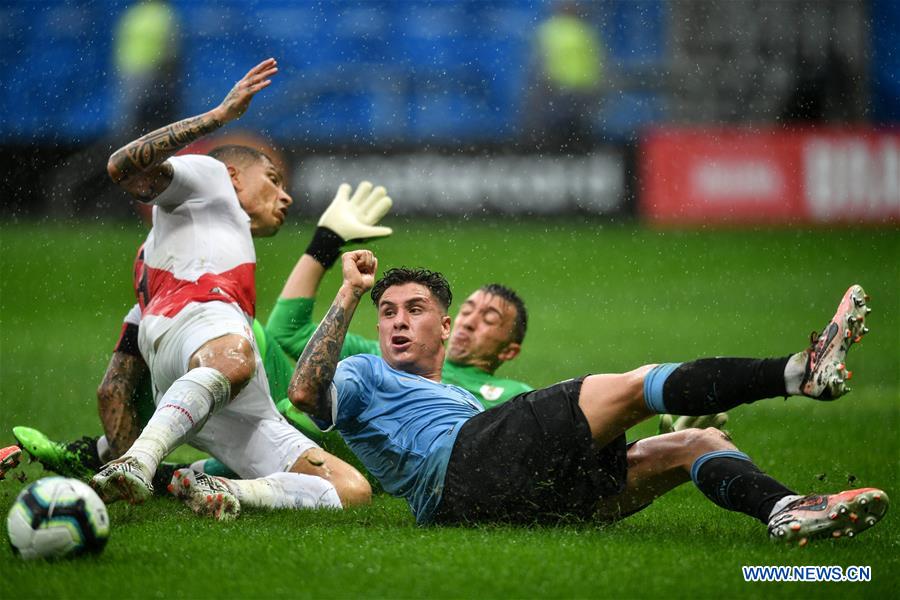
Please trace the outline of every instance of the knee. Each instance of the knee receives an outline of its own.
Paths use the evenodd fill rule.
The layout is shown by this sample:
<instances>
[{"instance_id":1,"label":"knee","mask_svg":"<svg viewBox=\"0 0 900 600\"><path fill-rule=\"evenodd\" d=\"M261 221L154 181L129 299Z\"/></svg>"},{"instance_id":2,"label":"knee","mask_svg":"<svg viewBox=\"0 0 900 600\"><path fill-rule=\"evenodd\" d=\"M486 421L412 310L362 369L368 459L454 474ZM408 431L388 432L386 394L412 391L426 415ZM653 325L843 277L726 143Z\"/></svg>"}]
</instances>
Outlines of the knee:
<instances>
[{"instance_id":1,"label":"knee","mask_svg":"<svg viewBox=\"0 0 900 600\"><path fill-rule=\"evenodd\" d=\"M646 377L658 364L646 364L624 374L629 380L635 394L639 395L642 400L644 396L644 385Z\"/></svg>"},{"instance_id":2,"label":"knee","mask_svg":"<svg viewBox=\"0 0 900 600\"><path fill-rule=\"evenodd\" d=\"M350 480L342 482L336 488L340 497L344 507L353 506L366 505L371 502L372 492L371 486L367 480L360 474L356 473Z\"/></svg>"},{"instance_id":3,"label":"knee","mask_svg":"<svg viewBox=\"0 0 900 600\"><path fill-rule=\"evenodd\" d=\"M248 340L240 338L233 351L229 353L229 372L227 375L232 382L232 386L244 387L256 374L256 356L252 346Z\"/></svg>"},{"instance_id":4,"label":"knee","mask_svg":"<svg viewBox=\"0 0 900 600\"><path fill-rule=\"evenodd\" d=\"M686 438L685 445L695 453L701 454L714 451L731 449L735 448L727 434L720 430L712 427L702 429L696 428L686 429L682 431Z\"/></svg>"},{"instance_id":5,"label":"knee","mask_svg":"<svg viewBox=\"0 0 900 600\"><path fill-rule=\"evenodd\" d=\"M670 467L682 469L689 472L692 465L697 458L707 453L722 450L728 450L735 449L726 434L715 428L700 429L694 427L658 437L667 439L667 449L664 454L664 459Z\"/></svg>"},{"instance_id":6,"label":"knee","mask_svg":"<svg viewBox=\"0 0 900 600\"><path fill-rule=\"evenodd\" d=\"M302 454L292 466L291 471L299 473L317 476L329 482L334 488L344 507L369 504L371 501L372 489L367 479L354 467L319 448L311 448Z\"/></svg>"},{"instance_id":7,"label":"knee","mask_svg":"<svg viewBox=\"0 0 900 600\"><path fill-rule=\"evenodd\" d=\"M355 469L351 467L346 469L341 469L337 472L332 471L327 478L334 487L341 501L343 507L366 505L371 502L372 492L371 486L364 476Z\"/></svg>"},{"instance_id":8,"label":"knee","mask_svg":"<svg viewBox=\"0 0 900 600\"><path fill-rule=\"evenodd\" d=\"M229 335L209 342L194 353L189 362L189 370L198 367L209 367L217 370L228 379L231 385L232 398L237 395L256 374L256 354L250 341L239 335Z\"/></svg>"}]
</instances>

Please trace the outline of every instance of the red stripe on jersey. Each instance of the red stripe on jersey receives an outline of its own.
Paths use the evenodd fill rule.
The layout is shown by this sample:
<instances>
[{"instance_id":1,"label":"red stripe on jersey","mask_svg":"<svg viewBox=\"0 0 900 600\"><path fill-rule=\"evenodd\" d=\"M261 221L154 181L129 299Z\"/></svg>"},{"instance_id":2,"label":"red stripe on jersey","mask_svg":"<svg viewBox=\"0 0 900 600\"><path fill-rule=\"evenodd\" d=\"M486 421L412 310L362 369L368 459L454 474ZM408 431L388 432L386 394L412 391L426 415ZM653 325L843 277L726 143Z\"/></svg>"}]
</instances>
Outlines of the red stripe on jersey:
<instances>
[{"instance_id":1,"label":"red stripe on jersey","mask_svg":"<svg viewBox=\"0 0 900 600\"><path fill-rule=\"evenodd\" d=\"M143 314L171 317L178 313L190 302L209 302L218 301L236 304L251 317L255 315L255 263L245 263L230 270L217 274L208 273L201 276L196 282L178 279L170 272L145 265L147 276L150 300Z\"/></svg>"}]
</instances>

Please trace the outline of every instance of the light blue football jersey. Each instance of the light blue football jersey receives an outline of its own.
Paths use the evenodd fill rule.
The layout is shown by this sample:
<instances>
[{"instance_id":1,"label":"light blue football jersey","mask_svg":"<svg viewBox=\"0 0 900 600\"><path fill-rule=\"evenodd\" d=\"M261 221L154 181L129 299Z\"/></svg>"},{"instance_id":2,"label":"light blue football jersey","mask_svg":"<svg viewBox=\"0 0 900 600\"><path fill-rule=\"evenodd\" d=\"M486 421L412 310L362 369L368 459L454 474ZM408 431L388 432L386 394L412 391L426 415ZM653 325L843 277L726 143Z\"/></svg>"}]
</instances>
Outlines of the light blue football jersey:
<instances>
[{"instance_id":1,"label":"light blue football jersey","mask_svg":"<svg viewBox=\"0 0 900 600\"><path fill-rule=\"evenodd\" d=\"M468 419L485 410L472 394L456 386L433 382L422 377L393 369L380 357L363 354L349 357L338 364L333 381L336 393L335 426L351 449L370 473L376 477L387 492L407 500L419 524L429 523L441 498L448 461L459 430Z\"/></svg>"}]
</instances>

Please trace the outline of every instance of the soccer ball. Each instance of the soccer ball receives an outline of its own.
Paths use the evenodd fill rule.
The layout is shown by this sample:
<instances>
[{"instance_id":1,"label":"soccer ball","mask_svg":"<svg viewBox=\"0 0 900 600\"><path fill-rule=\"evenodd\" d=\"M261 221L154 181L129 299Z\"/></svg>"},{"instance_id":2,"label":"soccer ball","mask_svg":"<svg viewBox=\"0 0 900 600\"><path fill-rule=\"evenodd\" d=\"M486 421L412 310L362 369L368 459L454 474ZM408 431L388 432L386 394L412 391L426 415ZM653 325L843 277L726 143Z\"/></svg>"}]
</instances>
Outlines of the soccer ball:
<instances>
[{"instance_id":1,"label":"soccer ball","mask_svg":"<svg viewBox=\"0 0 900 600\"><path fill-rule=\"evenodd\" d=\"M109 535L109 519L105 504L89 486L76 479L57 477L49 477L38 480L20 492L7 517L7 528L12 549L24 559L51 558L88 553L100 553L105 546Z\"/></svg>"}]
</instances>

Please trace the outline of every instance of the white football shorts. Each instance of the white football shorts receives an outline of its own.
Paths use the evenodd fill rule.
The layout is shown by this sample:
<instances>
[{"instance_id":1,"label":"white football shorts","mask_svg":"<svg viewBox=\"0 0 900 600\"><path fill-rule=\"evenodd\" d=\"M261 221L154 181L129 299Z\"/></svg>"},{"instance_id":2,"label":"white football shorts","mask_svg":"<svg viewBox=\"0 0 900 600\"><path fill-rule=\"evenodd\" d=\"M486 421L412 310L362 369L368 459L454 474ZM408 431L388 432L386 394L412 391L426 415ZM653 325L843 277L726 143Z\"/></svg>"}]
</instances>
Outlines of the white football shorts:
<instances>
[{"instance_id":1,"label":"white football shorts","mask_svg":"<svg viewBox=\"0 0 900 600\"><path fill-rule=\"evenodd\" d=\"M242 478L255 478L288 470L305 451L319 446L289 424L278 412L271 397L263 364L248 320L237 305L222 302L190 303L174 317L148 316L142 321L139 332L139 346L149 366L154 386L154 400L157 404L168 388L187 371L190 358L206 342L228 334L242 335L253 344L257 365L256 374L236 398L210 416L203 426L188 440L189 444L216 457Z\"/></svg>"}]
</instances>

